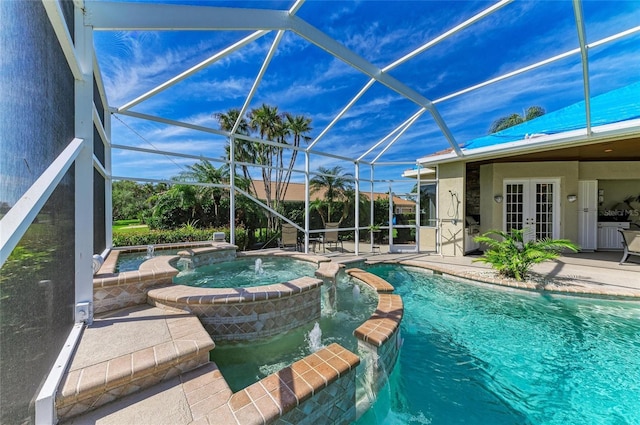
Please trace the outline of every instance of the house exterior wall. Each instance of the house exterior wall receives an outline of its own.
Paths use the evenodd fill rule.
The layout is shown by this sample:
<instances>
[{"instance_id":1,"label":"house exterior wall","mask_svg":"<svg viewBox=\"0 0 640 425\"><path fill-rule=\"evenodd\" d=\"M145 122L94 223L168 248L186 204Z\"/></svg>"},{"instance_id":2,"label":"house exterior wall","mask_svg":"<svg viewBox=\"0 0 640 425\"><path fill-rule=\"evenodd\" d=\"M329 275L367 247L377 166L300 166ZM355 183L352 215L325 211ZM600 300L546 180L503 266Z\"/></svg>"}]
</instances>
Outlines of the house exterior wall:
<instances>
[{"instance_id":1,"label":"house exterior wall","mask_svg":"<svg viewBox=\"0 0 640 425\"><path fill-rule=\"evenodd\" d=\"M560 191L559 196L560 206L560 238L566 238L576 242L578 238L577 211L577 203L569 203L566 199L567 194L577 194L578 190L579 170L579 161L555 161L554 162L500 163L483 166L481 170L481 182L485 184L482 188L481 205L488 203L493 203L492 207L485 206L484 210L491 211L488 220L481 216L481 231L484 232L490 229L503 229L503 204L498 204L492 200L495 194L503 194L503 179L552 178L560 178ZM482 172L487 170L492 169L491 180L482 178ZM490 187L488 195L484 195L487 191Z\"/></svg>"},{"instance_id":2,"label":"house exterior wall","mask_svg":"<svg viewBox=\"0 0 640 425\"><path fill-rule=\"evenodd\" d=\"M484 233L492 229L500 229L494 226L494 218L498 217L501 222L501 211L502 205L494 202L494 196L502 193L502 186L497 193L493 183L493 177L494 173L493 164L488 164L480 166L480 233Z\"/></svg>"},{"instance_id":3,"label":"house exterior wall","mask_svg":"<svg viewBox=\"0 0 640 425\"><path fill-rule=\"evenodd\" d=\"M561 220L559 237L578 242L578 202L570 203L566 200L567 194L578 194L578 181L583 180L620 180L626 183L616 185L628 195L640 195L640 161L600 161L596 162L564 161L547 161L549 162L508 163L485 164L480 167L480 184L481 188L480 211L481 216L480 225L481 234L493 229L502 229L503 223L503 204L496 203L493 198L498 194L503 194L503 179L532 178L560 178L560 206ZM628 183L638 179L638 184Z\"/></svg>"},{"instance_id":4,"label":"house exterior wall","mask_svg":"<svg viewBox=\"0 0 640 425\"><path fill-rule=\"evenodd\" d=\"M466 164L462 162L441 164L439 167L438 202L438 216L441 222L441 254L447 256L461 256L464 252L464 229L465 207L464 203L465 197L465 174Z\"/></svg>"},{"instance_id":5,"label":"house exterior wall","mask_svg":"<svg viewBox=\"0 0 640 425\"><path fill-rule=\"evenodd\" d=\"M640 179L640 161L604 161L600 162L579 162L579 174L581 180L599 180L603 179L610 180L621 180Z\"/></svg>"},{"instance_id":6,"label":"house exterior wall","mask_svg":"<svg viewBox=\"0 0 640 425\"><path fill-rule=\"evenodd\" d=\"M427 227L421 226L419 229L419 249L421 252L430 251L436 251L437 247L437 232L436 228L432 227Z\"/></svg>"}]
</instances>

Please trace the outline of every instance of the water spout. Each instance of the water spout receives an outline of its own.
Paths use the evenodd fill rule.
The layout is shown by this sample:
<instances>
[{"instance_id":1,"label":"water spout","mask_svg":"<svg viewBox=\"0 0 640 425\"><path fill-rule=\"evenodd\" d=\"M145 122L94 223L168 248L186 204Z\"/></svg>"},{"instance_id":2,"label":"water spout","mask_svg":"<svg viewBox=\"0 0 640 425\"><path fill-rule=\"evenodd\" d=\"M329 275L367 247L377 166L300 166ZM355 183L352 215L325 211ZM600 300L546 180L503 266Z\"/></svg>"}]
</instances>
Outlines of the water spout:
<instances>
[{"instance_id":1,"label":"water spout","mask_svg":"<svg viewBox=\"0 0 640 425\"><path fill-rule=\"evenodd\" d=\"M255 261L254 268L255 274L258 275L262 275L264 274L264 270L262 266L262 259L258 258Z\"/></svg>"},{"instance_id":2,"label":"water spout","mask_svg":"<svg viewBox=\"0 0 640 425\"><path fill-rule=\"evenodd\" d=\"M155 247L152 245L147 245L147 253L145 259L149 259L154 257L154 255Z\"/></svg>"},{"instance_id":3,"label":"water spout","mask_svg":"<svg viewBox=\"0 0 640 425\"><path fill-rule=\"evenodd\" d=\"M359 302L360 300L360 289L359 285L355 284L354 283L353 290L353 296L354 302Z\"/></svg>"},{"instance_id":4,"label":"water spout","mask_svg":"<svg viewBox=\"0 0 640 425\"><path fill-rule=\"evenodd\" d=\"M192 259L190 258L185 258L183 257L178 260L177 264L178 268L181 272L182 273L187 273L195 270L194 264Z\"/></svg>"},{"instance_id":5,"label":"water spout","mask_svg":"<svg viewBox=\"0 0 640 425\"><path fill-rule=\"evenodd\" d=\"M319 351L320 349L325 348L321 341L322 337L322 332L320 326L318 322L316 322L312 330L310 331L305 339L307 340L310 351L313 352Z\"/></svg>"}]
</instances>

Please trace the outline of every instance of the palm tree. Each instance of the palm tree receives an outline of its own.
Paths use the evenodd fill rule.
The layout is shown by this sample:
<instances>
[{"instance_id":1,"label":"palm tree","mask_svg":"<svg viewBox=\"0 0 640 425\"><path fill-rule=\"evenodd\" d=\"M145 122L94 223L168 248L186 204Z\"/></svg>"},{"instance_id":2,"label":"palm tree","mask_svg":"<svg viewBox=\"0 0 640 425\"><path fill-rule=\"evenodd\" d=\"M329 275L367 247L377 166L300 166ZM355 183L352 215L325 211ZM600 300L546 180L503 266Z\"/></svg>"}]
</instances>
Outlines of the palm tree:
<instances>
[{"instance_id":1,"label":"palm tree","mask_svg":"<svg viewBox=\"0 0 640 425\"><path fill-rule=\"evenodd\" d=\"M296 148L300 146L302 141L306 143L312 139L307 134L312 130L311 123L311 119L306 117L303 115L299 115L295 116L287 112L285 115L286 120L286 124L293 138L293 147ZM292 149L292 151L289 162L288 170L283 179L284 185L282 193L286 194L290 180L293 167L294 167L298 152L296 149Z\"/></svg>"},{"instance_id":2,"label":"palm tree","mask_svg":"<svg viewBox=\"0 0 640 425\"><path fill-rule=\"evenodd\" d=\"M241 138L236 138L234 148L234 160L243 163L256 163L256 152L255 145L251 142ZM216 113L215 116L218 120L221 130L230 132L233 128L240 115L240 110L235 107L224 113ZM242 117L235 134L246 135L250 135L250 125L246 118ZM241 168L244 178L250 182L254 194L256 192L255 187L249 169L247 165L242 164ZM230 144L232 139L230 138L225 150L227 159L231 160L230 149Z\"/></svg>"},{"instance_id":3,"label":"palm tree","mask_svg":"<svg viewBox=\"0 0 640 425\"><path fill-rule=\"evenodd\" d=\"M185 179L190 179L200 183L222 184L229 181L228 172L224 167L217 168L211 164L208 160L201 160L201 161L187 167L187 171L181 173L181 177ZM217 187L199 187L197 193L204 199L209 198L213 200L214 204L214 225L218 226L220 224L219 211L220 203L224 193L224 189Z\"/></svg>"},{"instance_id":4,"label":"palm tree","mask_svg":"<svg viewBox=\"0 0 640 425\"><path fill-rule=\"evenodd\" d=\"M523 115L515 113L498 119L493 122L489 130L489 135L533 119L541 116L545 114L544 108L537 106L531 106L524 111Z\"/></svg>"},{"instance_id":5,"label":"palm tree","mask_svg":"<svg viewBox=\"0 0 640 425\"><path fill-rule=\"evenodd\" d=\"M252 163L262 165L261 170L265 193L265 202L268 207L277 211L281 210L282 202L285 196L297 156L297 150L293 149L288 162L288 167L284 166L286 145L292 135L292 147L299 147L301 143L311 139L306 134L311 131L311 120L301 115L295 116L288 113L280 114L276 106L264 104L248 112L247 119L239 117L240 113L239 109L231 109L226 113L215 114L222 130L231 131L240 118L237 133L249 135L251 131L256 132L261 139L279 143L282 146L273 146L269 144L251 142L238 138L235 145L235 160L243 163L242 168L244 177L252 182L253 192L257 193L247 165ZM269 228L275 229L278 224L272 213L267 213ZM227 158L230 158L230 149L228 144L227 149Z\"/></svg>"},{"instance_id":6,"label":"palm tree","mask_svg":"<svg viewBox=\"0 0 640 425\"><path fill-rule=\"evenodd\" d=\"M326 228L326 222L331 222L331 216L335 209L335 203L339 201L347 203L353 184L349 178L352 174L343 172L343 168L339 166L335 166L331 168L326 168L321 166L317 169L319 174L313 177L310 181L311 194L321 190L325 191L323 200L317 200L312 203L312 207L318 211ZM343 216L338 223L340 223L344 217L345 204L343 211ZM326 218L323 212L326 206Z\"/></svg>"},{"instance_id":7,"label":"palm tree","mask_svg":"<svg viewBox=\"0 0 640 425\"><path fill-rule=\"evenodd\" d=\"M278 108L263 103L261 107L251 110L249 114L249 123L251 128L259 133L260 138L272 141L276 140L281 133L282 119L278 112ZM269 208L273 208L271 188L273 158L276 150L273 146L265 144L256 144L256 163L267 166L261 168L266 200L266 204ZM272 212L268 212L268 218L269 228L275 229L276 225Z\"/></svg>"}]
</instances>

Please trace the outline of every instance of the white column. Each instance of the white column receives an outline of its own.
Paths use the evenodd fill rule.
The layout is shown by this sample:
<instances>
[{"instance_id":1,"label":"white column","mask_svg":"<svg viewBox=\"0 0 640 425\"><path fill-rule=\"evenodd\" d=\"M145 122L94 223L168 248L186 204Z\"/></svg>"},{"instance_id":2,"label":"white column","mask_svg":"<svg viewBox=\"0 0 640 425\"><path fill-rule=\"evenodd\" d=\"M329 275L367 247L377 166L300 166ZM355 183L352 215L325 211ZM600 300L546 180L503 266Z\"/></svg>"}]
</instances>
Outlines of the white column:
<instances>
[{"instance_id":1,"label":"white column","mask_svg":"<svg viewBox=\"0 0 640 425\"><path fill-rule=\"evenodd\" d=\"M310 163L309 152L305 150L305 215L305 221L304 225L305 229L304 244L304 251L307 255L309 252L309 239L310 221L309 217L310 211L310 194L309 192L310 188L309 181L310 167Z\"/></svg>"},{"instance_id":2,"label":"white column","mask_svg":"<svg viewBox=\"0 0 640 425\"><path fill-rule=\"evenodd\" d=\"M355 232L354 236L355 250L355 255L359 255L359 229L360 225L359 220L359 198L360 194L359 189L359 181L360 174L359 167L359 163L355 161L355 223Z\"/></svg>"},{"instance_id":3,"label":"white column","mask_svg":"<svg viewBox=\"0 0 640 425\"><path fill-rule=\"evenodd\" d=\"M85 321L91 323L93 314L92 310L93 294L93 270L92 266L93 248L93 195L93 45L93 29L85 25L83 11L75 7L75 45L78 64L82 74L82 78L75 81L75 136L83 140L83 145L75 162L75 294L76 309L75 322Z\"/></svg>"},{"instance_id":4,"label":"white column","mask_svg":"<svg viewBox=\"0 0 640 425\"><path fill-rule=\"evenodd\" d=\"M230 242L231 244L235 244L235 138L232 134L229 139L230 147L229 151L230 159L229 167L230 171L230 212L229 216Z\"/></svg>"},{"instance_id":5,"label":"white column","mask_svg":"<svg viewBox=\"0 0 640 425\"><path fill-rule=\"evenodd\" d=\"M104 164L107 175L105 179L105 223L106 235L105 240L107 251L113 247L113 233L112 231L113 215L112 178L112 161L111 138L111 114L105 105L104 121L103 124L107 140L105 144L105 164Z\"/></svg>"}]
</instances>

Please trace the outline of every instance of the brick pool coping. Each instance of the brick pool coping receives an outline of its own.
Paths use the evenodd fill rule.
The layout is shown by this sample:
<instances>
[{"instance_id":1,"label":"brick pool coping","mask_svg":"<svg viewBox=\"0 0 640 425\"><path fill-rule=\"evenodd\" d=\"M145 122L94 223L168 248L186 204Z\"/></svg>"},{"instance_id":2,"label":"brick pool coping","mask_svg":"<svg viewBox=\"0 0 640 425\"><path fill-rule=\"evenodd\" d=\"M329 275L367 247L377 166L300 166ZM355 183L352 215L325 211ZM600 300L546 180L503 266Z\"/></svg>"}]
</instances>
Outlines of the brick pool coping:
<instances>
[{"instance_id":1,"label":"brick pool coping","mask_svg":"<svg viewBox=\"0 0 640 425\"><path fill-rule=\"evenodd\" d=\"M392 338L398 330L403 316L403 305L402 298L396 294L390 294L395 288L383 279L366 271L356 268L346 270L346 273L360 280L374 289L378 294L378 304L376 309L369 319L362 324L354 331L354 335L361 340L376 346L380 347Z\"/></svg>"},{"instance_id":2,"label":"brick pool coping","mask_svg":"<svg viewBox=\"0 0 640 425\"><path fill-rule=\"evenodd\" d=\"M176 308L182 311L189 310L188 306L195 305L229 304L262 301L278 299L295 294L306 292L321 286L322 280L307 277L302 277L286 282L259 286L240 288L201 288L183 285L174 285L162 288L152 289L148 292L149 303L158 306Z\"/></svg>"}]
</instances>

